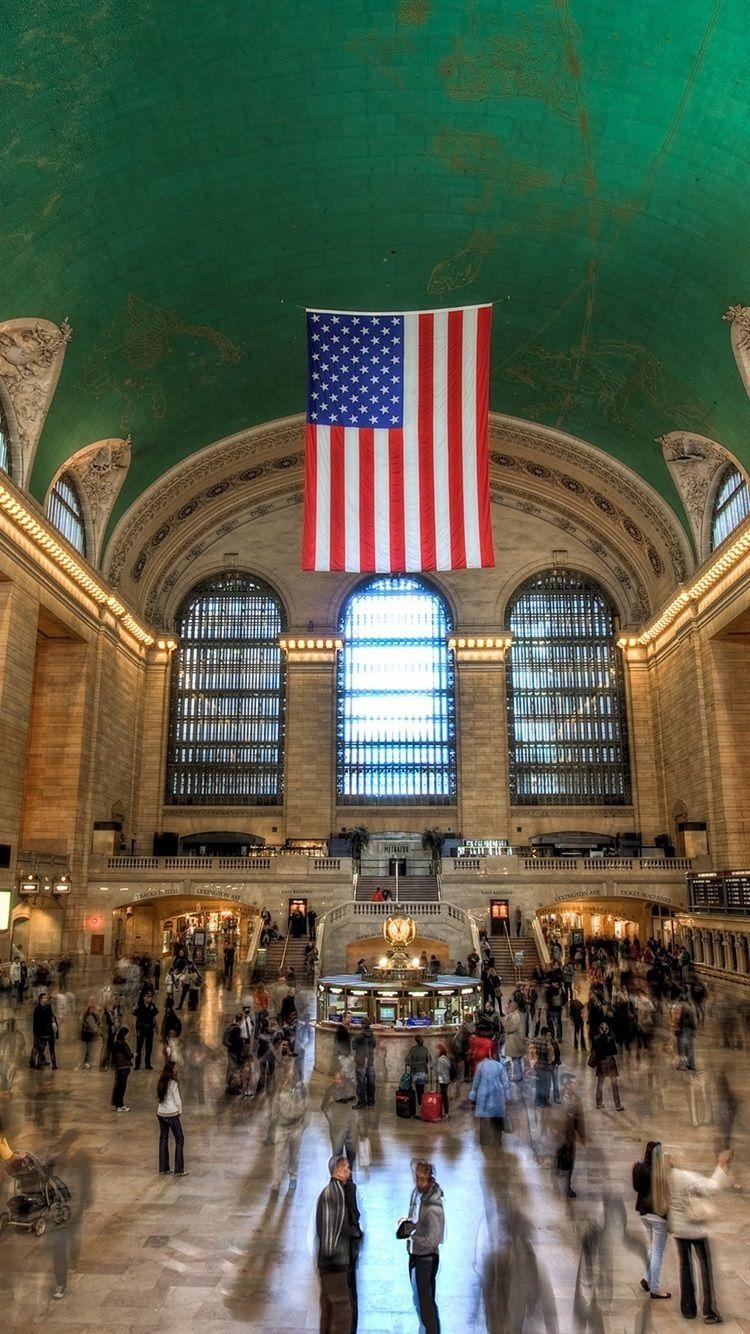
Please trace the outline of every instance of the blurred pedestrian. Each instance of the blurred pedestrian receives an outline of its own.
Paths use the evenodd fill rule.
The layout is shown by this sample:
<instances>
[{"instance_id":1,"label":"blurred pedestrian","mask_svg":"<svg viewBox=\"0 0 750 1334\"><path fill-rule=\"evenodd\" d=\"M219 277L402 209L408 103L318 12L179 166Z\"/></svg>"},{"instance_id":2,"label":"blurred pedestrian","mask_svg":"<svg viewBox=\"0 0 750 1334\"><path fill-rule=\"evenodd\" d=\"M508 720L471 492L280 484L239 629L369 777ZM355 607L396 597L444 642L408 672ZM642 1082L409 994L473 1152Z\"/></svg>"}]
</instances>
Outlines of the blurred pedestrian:
<instances>
[{"instance_id":1,"label":"blurred pedestrian","mask_svg":"<svg viewBox=\"0 0 750 1334\"><path fill-rule=\"evenodd\" d=\"M129 1108L124 1103L126 1089L130 1072L133 1066L133 1053L127 1041L129 1031L128 1027L123 1026L118 1029L113 1048L113 1059L115 1075L111 1101L113 1109L118 1112L128 1112Z\"/></svg>"},{"instance_id":2,"label":"blurred pedestrian","mask_svg":"<svg viewBox=\"0 0 750 1334\"><path fill-rule=\"evenodd\" d=\"M81 1019L80 1039L83 1045L83 1056L82 1069L87 1070L92 1069L91 1057L93 1045L99 1039L101 1034L100 1019L95 1007L94 997L90 997Z\"/></svg>"}]
</instances>

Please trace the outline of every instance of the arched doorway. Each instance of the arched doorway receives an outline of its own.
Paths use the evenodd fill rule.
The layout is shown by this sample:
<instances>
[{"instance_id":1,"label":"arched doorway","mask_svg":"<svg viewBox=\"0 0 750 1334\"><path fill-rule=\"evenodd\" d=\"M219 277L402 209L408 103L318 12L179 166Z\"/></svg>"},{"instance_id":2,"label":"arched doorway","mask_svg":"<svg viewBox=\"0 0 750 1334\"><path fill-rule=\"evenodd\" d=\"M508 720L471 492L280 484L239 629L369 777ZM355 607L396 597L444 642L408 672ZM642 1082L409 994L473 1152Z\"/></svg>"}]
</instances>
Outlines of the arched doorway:
<instances>
[{"instance_id":1,"label":"arched doorway","mask_svg":"<svg viewBox=\"0 0 750 1334\"><path fill-rule=\"evenodd\" d=\"M163 895L154 890L135 895L132 903L113 909L112 949L114 958L147 956L152 959L170 959L180 945L201 968L222 968L224 945L233 945L238 963L246 960L253 945L255 930L260 918L261 907L244 901L238 893L207 892Z\"/></svg>"},{"instance_id":2,"label":"arched doorway","mask_svg":"<svg viewBox=\"0 0 750 1334\"><path fill-rule=\"evenodd\" d=\"M556 939L561 944L564 958L570 957L570 953L593 940L600 939L605 945L637 939L642 947L654 931L654 905L652 899L633 896L582 897L563 899L537 907L536 914L548 944Z\"/></svg>"}]
</instances>

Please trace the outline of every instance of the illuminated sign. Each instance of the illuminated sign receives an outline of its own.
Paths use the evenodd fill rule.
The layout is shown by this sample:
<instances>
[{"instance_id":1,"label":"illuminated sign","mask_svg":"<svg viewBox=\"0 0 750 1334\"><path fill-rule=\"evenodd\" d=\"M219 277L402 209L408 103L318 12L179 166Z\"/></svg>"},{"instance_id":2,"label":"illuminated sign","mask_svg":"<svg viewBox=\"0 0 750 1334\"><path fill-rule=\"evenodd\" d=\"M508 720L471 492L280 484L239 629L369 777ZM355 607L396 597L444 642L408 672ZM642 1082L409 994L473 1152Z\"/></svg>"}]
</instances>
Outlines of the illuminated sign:
<instances>
[{"instance_id":1,"label":"illuminated sign","mask_svg":"<svg viewBox=\"0 0 750 1334\"><path fill-rule=\"evenodd\" d=\"M0 892L0 931L4 931L8 930L10 918L11 890L3 888Z\"/></svg>"}]
</instances>

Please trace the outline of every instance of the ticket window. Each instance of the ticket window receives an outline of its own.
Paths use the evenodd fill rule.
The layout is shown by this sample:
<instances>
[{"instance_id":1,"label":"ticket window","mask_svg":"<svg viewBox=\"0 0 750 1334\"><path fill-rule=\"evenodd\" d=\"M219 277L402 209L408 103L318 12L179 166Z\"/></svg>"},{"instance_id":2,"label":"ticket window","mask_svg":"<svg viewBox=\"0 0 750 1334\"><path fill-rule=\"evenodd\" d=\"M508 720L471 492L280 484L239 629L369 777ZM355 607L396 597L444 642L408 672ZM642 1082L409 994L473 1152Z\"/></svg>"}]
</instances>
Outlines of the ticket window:
<instances>
[{"instance_id":1,"label":"ticket window","mask_svg":"<svg viewBox=\"0 0 750 1334\"><path fill-rule=\"evenodd\" d=\"M352 1022L361 1024L364 1019L369 1017L369 1012L368 997L366 993L361 995L354 993L349 993L347 1000L347 1013Z\"/></svg>"}]
</instances>

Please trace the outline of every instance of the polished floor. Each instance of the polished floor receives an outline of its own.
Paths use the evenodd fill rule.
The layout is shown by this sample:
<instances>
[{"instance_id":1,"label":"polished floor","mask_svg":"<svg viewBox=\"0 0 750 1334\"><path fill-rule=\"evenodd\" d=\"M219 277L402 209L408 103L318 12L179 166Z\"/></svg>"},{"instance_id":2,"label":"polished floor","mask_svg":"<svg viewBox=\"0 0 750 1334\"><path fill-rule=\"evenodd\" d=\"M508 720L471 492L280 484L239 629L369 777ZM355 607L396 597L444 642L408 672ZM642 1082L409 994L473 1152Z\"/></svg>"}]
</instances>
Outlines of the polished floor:
<instances>
[{"instance_id":1,"label":"polished floor","mask_svg":"<svg viewBox=\"0 0 750 1334\"><path fill-rule=\"evenodd\" d=\"M283 1334L318 1330L318 1296L312 1226L316 1197L326 1182L329 1139L319 1106L327 1081L315 1073L310 1081L313 1116L303 1139L298 1190L271 1199L268 1113L262 1099L224 1098L221 1032L237 997L220 990L209 975L202 1009L186 1019L183 1084L187 1179L157 1175L156 1072L133 1072L128 1089L129 1115L110 1111L111 1074L79 1070L79 1005L62 1014L59 1070L28 1071L29 1002L18 1012L19 1060L13 1091L0 1105L9 1142L49 1162L72 1189L75 1209L72 1223L39 1236L13 1229L0 1237L0 1329L19 1332L41 1323L60 1330L137 1334L244 1330ZM651 1060L625 1063L621 1084L625 1112L594 1109L594 1080L583 1059L563 1043L564 1069L577 1071L586 1112L587 1141L577 1155L575 1200L563 1199L552 1163L558 1138L557 1109L535 1113L529 1088L514 1108L515 1127L501 1151L482 1152L473 1113L458 1094L451 1119L436 1126L396 1120L390 1094L367 1116L373 1166L355 1172L365 1231L358 1278L361 1334L404 1334L419 1329L407 1277L405 1245L394 1238L396 1220L408 1208L411 1158L429 1156L444 1192L447 1227L437 1282L443 1334L589 1331L593 1334L669 1334L692 1327L679 1317L675 1244L669 1242L661 1281L675 1294L671 1301L652 1302L640 1291L644 1230L634 1211L629 1172L647 1137L685 1146L696 1169L712 1169L727 1092L733 1092L740 1107L731 1137L735 1151L732 1187L720 1197L720 1216L711 1226L716 1285L727 1334L750 1334L750 1193L747 1050L723 1045L717 1025L722 1002L715 996L706 1029L697 1038L697 1075L678 1070L664 1043L658 1044ZM66 1281L63 1300L52 1298L61 1273ZM741 1042L741 1030L724 1036L730 1043Z\"/></svg>"}]
</instances>

